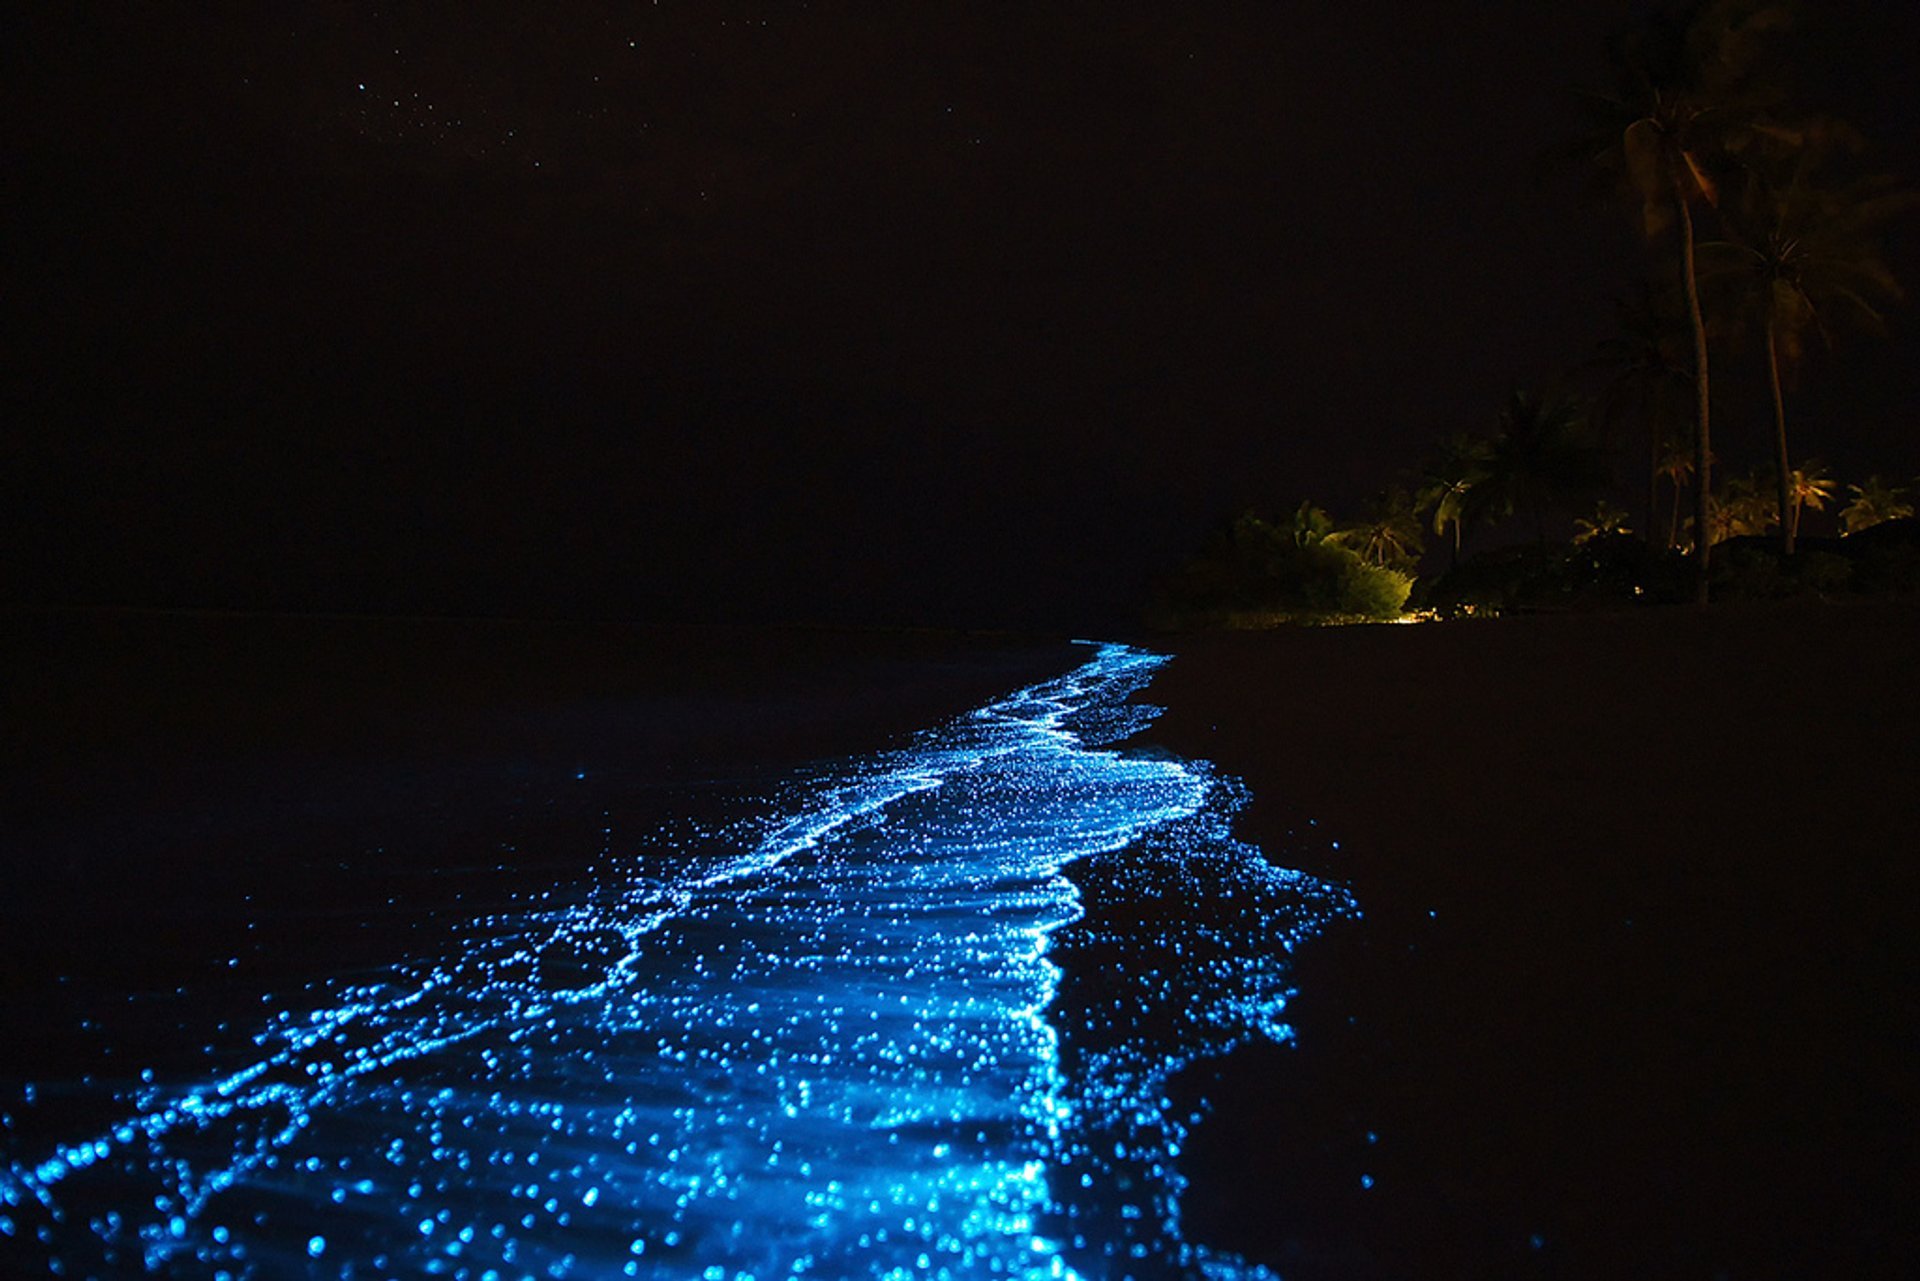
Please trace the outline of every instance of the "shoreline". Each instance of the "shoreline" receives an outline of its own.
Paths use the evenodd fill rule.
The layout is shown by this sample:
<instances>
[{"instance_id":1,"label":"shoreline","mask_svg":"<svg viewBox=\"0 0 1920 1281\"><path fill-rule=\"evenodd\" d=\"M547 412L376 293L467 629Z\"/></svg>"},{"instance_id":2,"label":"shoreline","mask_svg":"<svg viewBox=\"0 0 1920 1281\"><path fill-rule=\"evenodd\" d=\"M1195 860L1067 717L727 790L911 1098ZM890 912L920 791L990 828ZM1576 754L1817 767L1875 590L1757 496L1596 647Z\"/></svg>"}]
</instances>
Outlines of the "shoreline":
<instances>
[{"instance_id":1,"label":"shoreline","mask_svg":"<svg viewBox=\"0 0 1920 1281\"><path fill-rule=\"evenodd\" d=\"M1276 862L1351 886L1364 916L1305 944L1297 955L1293 1045L1240 1050L1184 1084L1217 1104L1188 1149L1186 1213L1194 1235L1296 1277L1902 1274L1920 1262L1920 1242L1907 1214L1916 1185L1913 1018L1920 1009L1920 885L1913 845L1920 823L1920 678L1912 664L1920 603L1899 600L1830 607L1741 608L1162 638L1175 657L1144 696L1167 709L1142 741L1215 764L1253 791L1235 829Z\"/></svg>"},{"instance_id":2,"label":"shoreline","mask_svg":"<svg viewBox=\"0 0 1920 1281\"><path fill-rule=\"evenodd\" d=\"M585 873L607 844L651 832L681 793L904 744L914 734L1072 664L1076 651L1062 640L1005 634L292 616L33 611L0 618L0 650L19 679L5 691L0 777L9 888L0 915L11 945L0 965L0 1080L100 1069L98 1039L76 1026L93 998L143 991L186 1006L210 988L275 988L353 964L389 961L410 913L459 914L468 905Z\"/></svg>"},{"instance_id":3,"label":"shoreline","mask_svg":"<svg viewBox=\"0 0 1920 1281\"><path fill-rule=\"evenodd\" d=\"M1438 1275L1903 1274L1920 1262L1920 1239L1904 1215L1917 1185L1911 1082L1920 1078L1920 879L1913 856L1920 823L1920 679L1911 666L1920 602L1905 601L1150 638L1145 647L1174 656L1139 697L1167 710L1129 744L1205 761L1251 790L1232 830L1278 863L1351 888L1363 915L1305 941L1294 959L1293 1042L1251 1046L1191 1068L1169 1087L1177 1113L1210 1104L1181 1157L1183 1235L1301 1279ZM417 620L175 618L122 634L99 619L32 637L7 633L12 654L60 665L11 732L13 840L76 822L104 802L166 825L280 779L255 830L285 830L319 787L365 784L373 770L451 760L443 806L474 802L474 831L502 800L484 790L504 760L543 777L578 762L628 762L605 786L690 781L713 769L771 769L871 750L1080 662L1077 646L1025 637ZM84 833L100 861L44 867L17 862L5 994L33 1073L86 1070L86 1044L53 1028L74 997L53 983L106 927L123 941L80 984L197 982L256 910L238 897L280 876L279 904L332 909L307 947L342 947L364 872L314 861L356 817L302 833L260 866L241 840L182 826L160 845L202 859L179 884L118 874L131 857ZM597 781L540 821L565 849L603 822ZM139 933L239 869L233 892L187 926ZM298 952L233 976L241 984L312 970ZM377 806L446 778L402 773ZM117 892L125 920L97 920L100 886Z\"/></svg>"}]
</instances>

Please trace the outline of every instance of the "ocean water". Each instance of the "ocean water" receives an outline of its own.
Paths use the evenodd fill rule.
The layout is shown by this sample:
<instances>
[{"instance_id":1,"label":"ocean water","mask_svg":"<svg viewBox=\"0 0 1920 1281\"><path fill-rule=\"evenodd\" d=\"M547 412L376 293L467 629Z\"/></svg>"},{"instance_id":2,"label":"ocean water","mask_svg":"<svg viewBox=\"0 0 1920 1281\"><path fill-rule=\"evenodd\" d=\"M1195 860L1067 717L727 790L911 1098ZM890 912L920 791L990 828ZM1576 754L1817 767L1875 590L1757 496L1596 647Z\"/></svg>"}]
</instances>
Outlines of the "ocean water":
<instances>
[{"instance_id":1,"label":"ocean water","mask_svg":"<svg viewBox=\"0 0 1920 1281\"><path fill-rule=\"evenodd\" d=\"M1343 890L1286 870L1229 833L1242 790L1204 764L1125 747L1153 716L1137 701L1163 657L1104 644L1071 673L1008 695L886 754L817 766L716 806L709 787L698 816L610 841L590 875L459 918L406 957L312 980L223 1023L197 1065L26 1083L1 1118L0 1249L31 1271L73 1276L595 1278L1238 1276L1263 1272L1184 1236L1181 1149L1200 1114L1172 1103L1174 1075L1251 1038L1285 1039L1291 949L1355 905Z\"/></svg>"}]
</instances>

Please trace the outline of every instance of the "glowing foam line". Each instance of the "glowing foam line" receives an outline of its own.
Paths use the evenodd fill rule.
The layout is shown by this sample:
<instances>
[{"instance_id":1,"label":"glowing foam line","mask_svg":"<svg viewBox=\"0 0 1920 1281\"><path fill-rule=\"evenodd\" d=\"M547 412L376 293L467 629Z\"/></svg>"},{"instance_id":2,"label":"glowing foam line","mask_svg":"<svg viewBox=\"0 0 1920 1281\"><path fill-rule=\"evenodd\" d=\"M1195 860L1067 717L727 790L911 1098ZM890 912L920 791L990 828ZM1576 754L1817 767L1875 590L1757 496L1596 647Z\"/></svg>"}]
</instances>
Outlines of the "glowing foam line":
<instances>
[{"instance_id":1,"label":"glowing foam line","mask_svg":"<svg viewBox=\"0 0 1920 1281\"><path fill-rule=\"evenodd\" d=\"M1284 1036L1285 951L1350 903L1338 892L1272 867L1225 832L1237 793L1202 766L1101 748L1138 730L1150 712L1128 703L1164 658L1106 645L1082 668L986 707L826 786L741 851L689 850L679 877L595 888L563 908L495 914L470 923L450 956L395 966L374 984L320 986L310 1007L283 1009L254 1037L263 1054L200 1083L126 1090L127 1119L33 1161L11 1152L0 1176L0 1246L27 1243L57 1265L88 1274L703 1278L1258 1274L1180 1237L1177 1164L1187 1123L1166 1115L1166 1082L1181 1066L1252 1036ZM1175 915L1151 938L1108 938L1080 925L1083 897L1062 870L1078 860L1145 903L1174 884L1196 904L1224 894L1250 938L1229 938L1208 912ZM1112 1010L1065 992L1053 950L1114 948Z\"/></svg>"}]
</instances>

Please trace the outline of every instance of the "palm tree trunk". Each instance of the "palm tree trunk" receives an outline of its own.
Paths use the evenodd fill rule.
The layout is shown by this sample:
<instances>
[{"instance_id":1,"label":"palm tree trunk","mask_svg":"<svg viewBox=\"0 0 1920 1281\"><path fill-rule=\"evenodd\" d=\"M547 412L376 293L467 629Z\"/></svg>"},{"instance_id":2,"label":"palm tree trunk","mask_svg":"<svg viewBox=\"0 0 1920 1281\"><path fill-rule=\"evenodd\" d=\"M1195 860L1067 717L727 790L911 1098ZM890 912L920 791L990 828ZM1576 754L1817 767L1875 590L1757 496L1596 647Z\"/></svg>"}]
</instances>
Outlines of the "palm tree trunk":
<instances>
[{"instance_id":1,"label":"palm tree trunk","mask_svg":"<svg viewBox=\"0 0 1920 1281\"><path fill-rule=\"evenodd\" d=\"M1773 316L1769 313L1766 326L1768 366L1776 432L1776 459L1778 510L1781 524L1783 555L1794 556L1799 510L1790 507L1790 489L1791 483L1783 398L1780 379L1776 332Z\"/></svg>"},{"instance_id":2,"label":"palm tree trunk","mask_svg":"<svg viewBox=\"0 0 1920 1281\"><path fill-rule=\"evenodd\" d=\"M1659 471L1661 436L1657 417L1649 407L1649 428L1650 438L1649 467L1647 477L1645 538L1650 549L1652 545L1657 525L1657 488Z\"/></svg>"},{"instance_id":3,"label":"palm tree trunk","mask_svg":"<svg viewBox=\"0 0 1920 1281\"><path fill-rule=\"evenodd\" d=\"M1709 528L1710 462L1709 374L1707 346L1696 275L1694 230L1689 201L1679 191L1676 184L1675 194L1681 221L1684 283L1696 365L1695 373L1696 407L1694 515L1695 521L1694 551L1696 566L1695 601L1702 606L1708 603L1711 536Z\"/></svg>"}]
</instances>

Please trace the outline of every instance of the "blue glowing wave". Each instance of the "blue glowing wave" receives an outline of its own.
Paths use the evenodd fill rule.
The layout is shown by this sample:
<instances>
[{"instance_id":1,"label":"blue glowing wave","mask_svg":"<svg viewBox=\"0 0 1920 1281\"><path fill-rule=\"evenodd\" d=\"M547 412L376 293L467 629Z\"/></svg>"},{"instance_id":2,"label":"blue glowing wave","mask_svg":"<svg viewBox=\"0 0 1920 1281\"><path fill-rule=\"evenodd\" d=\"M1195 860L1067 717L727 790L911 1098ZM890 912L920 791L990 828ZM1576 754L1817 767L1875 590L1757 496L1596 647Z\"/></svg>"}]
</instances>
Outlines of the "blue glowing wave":
<instances>
[{"instance_id":1,"label":"blue glowing wave","mask_svg":"<svg viewBox=\"0 0 1920 1281\"><path fill-rule=\"evenodd\" d=\"M714 851L666 876L600 887L570 905L474 920L447 957L395 966L375 983L329 985L265 1022L252 1062L195 1086L126 1091L123 1122L0 1174L0 1230L76 1274L707 1278L1254 1274L1181 1238L1177 1160L1189 1120L1168 1115L1167 1084L1179 1067L1253 1036L1285 1036L1286 951L1350 902L1338 891L1273 867L1225 831L1238 794L1200 765L1100 748L1134 733L1151 713L1128 703L1164 658L1106 645L1080 670L1009 697L822 787L754 840ZM1078 863L1100 903L1130 904L1131 929L1086 911L1066 867ZM1063 991L1055 949L1092 960L1098 980Z\"/></svg>"}]
</instances>

